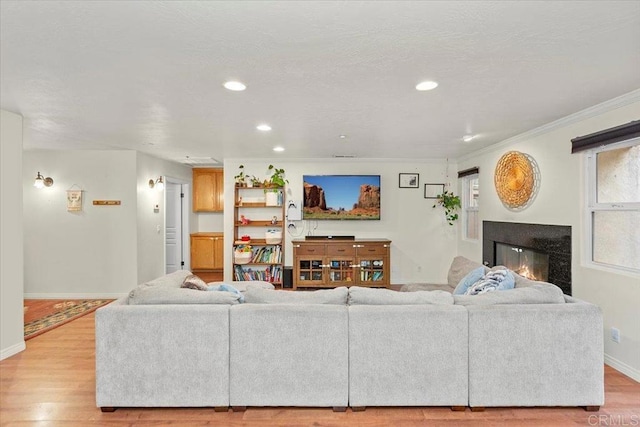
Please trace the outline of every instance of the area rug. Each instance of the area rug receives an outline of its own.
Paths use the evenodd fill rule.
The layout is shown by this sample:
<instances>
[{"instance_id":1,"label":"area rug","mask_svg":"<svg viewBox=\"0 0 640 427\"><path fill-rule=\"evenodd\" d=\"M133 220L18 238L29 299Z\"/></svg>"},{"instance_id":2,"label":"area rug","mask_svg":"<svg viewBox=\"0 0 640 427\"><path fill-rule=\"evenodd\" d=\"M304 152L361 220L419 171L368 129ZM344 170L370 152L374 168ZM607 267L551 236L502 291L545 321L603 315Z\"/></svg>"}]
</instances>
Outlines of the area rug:
<instances>
[{"instance_id":1,"label":"area rug","mask_svg":"<svg viewBox=\"0 0 640 427\"><path fill-rule=\"evenodd\" d=\"M87 314L112 301L111 299L94 299L90 300L25 300L24 313L24 339L28 340Z\"/></svg>"}]
</instances>

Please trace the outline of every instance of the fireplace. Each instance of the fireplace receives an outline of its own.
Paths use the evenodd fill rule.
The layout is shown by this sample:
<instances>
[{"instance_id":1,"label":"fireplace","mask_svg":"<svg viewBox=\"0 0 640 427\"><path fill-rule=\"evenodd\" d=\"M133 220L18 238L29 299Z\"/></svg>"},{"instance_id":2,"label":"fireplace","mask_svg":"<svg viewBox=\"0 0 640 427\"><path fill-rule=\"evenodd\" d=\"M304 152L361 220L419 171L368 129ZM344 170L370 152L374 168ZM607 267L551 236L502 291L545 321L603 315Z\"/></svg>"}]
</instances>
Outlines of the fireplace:
<instances>
[{"instance_id":1,"label":"fireplace","mask_svg":"<svg viewBox=\"0 0 640 427\"><path fill-rule=\"evenodd\" d=\"M545 253L532 249L496 242L495 255L495 265L503 265L519 274L520 275L532 280L543 281L548 281L549 265L549 255Z\"/></svg>"},{"instance_id":2,"label":"fireplace","mask_svg":"<svg viewBox=\"0 0 640 427\"><path fill-rule=\"evenodd\" d=\"M487 266L504 265L519 274L534 280L550 282L560 287L566 295L571 295L571 226L566 226L518 223L483 221L483 261Z\"/></svg>"}]
</instances>

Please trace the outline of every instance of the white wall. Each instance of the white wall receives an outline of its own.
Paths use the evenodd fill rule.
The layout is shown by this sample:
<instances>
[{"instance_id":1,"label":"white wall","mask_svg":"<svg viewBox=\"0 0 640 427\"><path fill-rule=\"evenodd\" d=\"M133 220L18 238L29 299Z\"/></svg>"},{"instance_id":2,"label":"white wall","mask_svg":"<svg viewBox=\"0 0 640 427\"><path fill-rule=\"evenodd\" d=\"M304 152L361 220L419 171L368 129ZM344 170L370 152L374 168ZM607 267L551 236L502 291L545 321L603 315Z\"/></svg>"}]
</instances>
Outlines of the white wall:
<instances>
[{"instance_id":1,"label":"white wall","mask_svg":"<svg viewBox=\"0 0 640 427\"><path fill-rule=\"evenodd\" d=\"M164 191L158 191L149 187L148 183L150 179L156 179L160 176L169 177L189 183L192 181L192 175L191 168L177 163L171 162L141 153L137 153L137 177L136 181L137 191L137 256L138 260L137 271L137 283L141 283L163 275L165 271L165 210ZM191 231L197 229L197 223L191 207L188 208ZM156 204L161 206L157 213L153 209Z\"/></svg>"},{"instance_id":2,"label":"white wall","mask_svg":"<svg viewBox=\"0 0 640 427\"><path fill-rule=\"evenodd\" d=\"M604 319L605 355L608 364L640 381L640 323L638 319L638 308L640 304L640 276L595 268L586 265L585 200L584 168L585 160L583 154L571 154L571 138L588 134L635 120L640 117L640 91L590 109L492 147L459 160L460 170L475 166L479 167L480 194L479 213L481 220L568 225L572 227L572 287L574 296L596 304L603 310ZM538 196L530 207L521 212L512 212L503 207L493 186L493 173L498 160L504 153L511 150L517 150L531 155L539 165L541 176L541 184ZM459 239L459 254L481 262L481 242L470 242ZM623 340L618 344L611 340L610 330L612 326L619 327Z\"/></svg>"},{"instance_id":3,"label":"white wall","mask_svg":"<svg viewBox=\"0 0 640 427\"><path fill-rule=\"evenodd\" d=\"M391 258L391 283L429 282L446 282L446 274L452 258L456 255L457 237L457 227L447 226L442 209L433 209L433 200L424 198L423 183L444 183L447 175L447 164L445 160L422 161L317 159L281 161L277 159L266 160L229 159L224 162L225 178L225 197L224 228L225 236L233 236L234 175L238 173L238 165L244 164L245 173L263 179L269 176L267 168L270 163L286 171L285 176L288 180L286 199L302 200L302 175L355 174L381 174L381 221L300 221L297 233L285 234L285 265L293 266L291 240L304 237L316 223L315 235L354 235L358 238L378 237L392 239ZM420 173L420 189L398 188L399 173ZM232 280L232 242L228 238L225 247L225 280ZM456 168L456 164L449 164L450 176ZM450 178L453 184L456 179Z\"/></svg>"},{"instance_id":4,"label":"white wall","mask_svg":"<svg viewBox=\"0 0 640 427\"><path fill-rule=\"evenodd\" d=\"M36 150L24 152L24 168L22 184L24 190L25 248L25 297L30 298L117 297L125 294L136 285L164 274L165 263L164 230L164 193L149 189L148 180L168 176L191 183L191 167L133 151L54 151ZM66 191L75 184L83 190L83 211L78 213L66 211ZM38 190L33 187L33 179L38 171L55 179L52 187ZM92 206L93 199L121 200L121 206ZM159 213L152 210L155 203L160 206ZM198 223L191 213L190 218L193 224Z\"/></svg>"},{"instance_id":5,"label":"white wall","mask_svg":"<svg viewBox=\"0 0 640 427\"><path fill-rule=\"evenodd\" d=\"M23 322L23 254L22 179L22 116L6 111L0 110L0 220L0 360L7 358L25 349Z\"/></svg>"},{"instance_id":6,"label":"white wall","mask_svg":"<svg viewBox=\"0 0 640 427\"><path fill-rule=\"evenodd\" d=\"M116 297L127 292L137 284L137 230L136 151L49 151L24 151L23 172L24 210L25 298L51 298ZM83 189L83 210L79 212L68 212L66 206L66 190L72 187ZM33 188L33 179L38 171L54 179L54 186L40 189ZM93 206L92 200L121 200L121 206Z\"/></svg>"}]
</instances>

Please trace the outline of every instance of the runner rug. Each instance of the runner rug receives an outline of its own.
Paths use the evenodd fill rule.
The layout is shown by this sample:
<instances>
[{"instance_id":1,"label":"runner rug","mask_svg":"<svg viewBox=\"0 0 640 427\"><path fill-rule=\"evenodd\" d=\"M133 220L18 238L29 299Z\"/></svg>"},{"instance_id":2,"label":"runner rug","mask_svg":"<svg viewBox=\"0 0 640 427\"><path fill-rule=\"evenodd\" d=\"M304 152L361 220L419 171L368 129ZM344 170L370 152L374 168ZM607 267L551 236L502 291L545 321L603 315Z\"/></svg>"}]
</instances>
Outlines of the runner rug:
<instances>
[{"instance_id":1,"label":"runner rug","mask_svg":"<svg viewBox=\"0 0 640 427\"><path fill-rule=\"evenodd\" d=\"M28 340L87 314L112 301L112 299L93 299L89 300L25 300L24 307L24 339Z\"/></svg>"}]
</instances>

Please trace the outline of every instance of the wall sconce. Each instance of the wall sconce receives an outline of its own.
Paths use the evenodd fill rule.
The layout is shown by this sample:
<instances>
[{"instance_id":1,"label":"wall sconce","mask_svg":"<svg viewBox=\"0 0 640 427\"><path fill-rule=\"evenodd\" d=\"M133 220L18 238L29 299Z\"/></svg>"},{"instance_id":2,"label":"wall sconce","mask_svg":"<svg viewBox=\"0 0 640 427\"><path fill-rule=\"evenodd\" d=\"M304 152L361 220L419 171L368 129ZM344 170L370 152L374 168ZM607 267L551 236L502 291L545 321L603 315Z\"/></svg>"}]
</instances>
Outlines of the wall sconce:
<instances>
[{"instance_id":1,"label":"wall sconce","mask_svg":"<svg viewBox=\"0 0 640 427\"><path fill-rule=\"evenodd\" d=\"M46 187L50 187L52 186L54 182L52 178L50 177L44 177L38 172L36 178L34 182L34 187L38 188L39 189Z\"/></svg>"},{"instance_id":2,"label":"wall sconce","mask_svg":"<svg viewBox=\"0 0 640 427\"><path fill-rule=\"evenodd\" d=\"M153 179L150 179L148 183L150 188L156 188L157 191L161 191L164 189L164 185L162 176L159 177L159 178L154 181Z\"/></svg>"}]
</instances>

